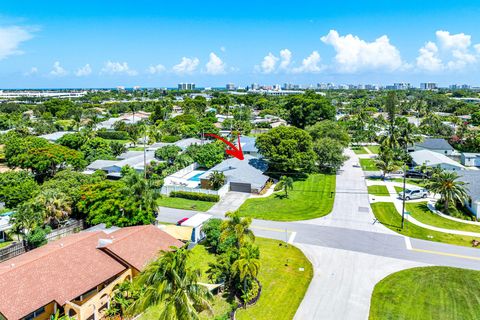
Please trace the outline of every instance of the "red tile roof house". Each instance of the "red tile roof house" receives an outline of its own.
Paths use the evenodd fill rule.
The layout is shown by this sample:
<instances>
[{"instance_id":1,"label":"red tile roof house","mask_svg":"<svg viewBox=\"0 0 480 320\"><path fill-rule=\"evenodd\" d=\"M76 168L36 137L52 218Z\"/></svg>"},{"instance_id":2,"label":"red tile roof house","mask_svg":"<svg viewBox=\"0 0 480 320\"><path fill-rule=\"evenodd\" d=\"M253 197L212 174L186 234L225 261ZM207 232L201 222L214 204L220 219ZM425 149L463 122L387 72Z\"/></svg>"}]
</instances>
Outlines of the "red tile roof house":
<instances>
[{"instance_id":1,"label":"red tile roof house","mask_svg":"<svg viewBox=\"0 0 480 320\"><path fill-rule=\"evenodd\" d=\"M118 284L131 279L143 269L147 264L158 256L160 250L170 250L170 246L181 247L185 244L152 225L123 228L109 234L102 231L78 233L55 241L0 264L0 319L47 319L58 310L79 320L90 319L100 319L103 313L108 307L110 297Z\"/></svg>"}]
</instances>

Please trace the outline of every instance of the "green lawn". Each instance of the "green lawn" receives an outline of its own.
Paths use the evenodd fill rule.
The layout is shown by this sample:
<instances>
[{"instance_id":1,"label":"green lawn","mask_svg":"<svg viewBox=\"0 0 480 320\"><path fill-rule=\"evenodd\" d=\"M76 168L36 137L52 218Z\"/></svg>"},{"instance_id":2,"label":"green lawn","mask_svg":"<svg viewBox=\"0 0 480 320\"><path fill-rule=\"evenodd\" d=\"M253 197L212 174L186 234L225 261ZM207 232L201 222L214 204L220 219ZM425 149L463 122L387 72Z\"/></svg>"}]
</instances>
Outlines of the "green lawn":
<instances>
[{"instance_id":1,"label":"green lawn","mask_svg":"<svg viewBox=\"0 0 480 320\"><path fill-rule=\"evenodd\" d=\"M284 221L290 221L311 219L327 215L331 212L334 200L335 184L336 175L310 174L307 179L294 181L293 190L289 190L289 195L287 199L284 195L284 192L278 192L264 198L256 198L248 199L239 209L239 215L258 219Z\"/></svg>"},{"instance_id":2,"label":"green lawn","mask_svg":"<svg viewBox=\"0 0 480 320\"><path fill-rule=\"evenodd\" d=\"M210 202L197 200L193 200L181 198L169 197L162 197L157 202L159 206L188 210L206 211L210 209L216 202Z\"/></svg>"},{"instance_id":3,"label":"green lawn","mask_svg":"<svg viewBox=\"0 0 480 320\"><path fill-rule=\"evenodd\" d=\"M405 220L405 224L403 230L401 227L401 215L396 210L392 202L379 202L371 204L373 212L378 221L390 229L400 234L415 238L452 244L466 246L471 246L471 242L475 237L464 236L445 233L435 231L423 228L413 224Z\"/></svg>"},{"instance_id":4,"label":"green lawn","mask_svg":"<svg viewBox=\"0 0 480 320\"><path fill-rule=\"evenodd\" d=\"M359 155L360 154L368 154L368 153L363 146L355 146L357 147L352 147L352 151L353 150L355 154Z\"/></svg>"},{"instance_id":5,"label":"green lawn","mask_svg":"<svg viewBox=\"0 0 480 320\"><path fill-rule=\"evenodd\" d=\"M395 186L394 187L398 195L399 192L403 192L403 187Z\"/></svg>"},{"instance_id":6,"label":"green lawn","mask_svg":"<svg viewBox=\"0 0 480 320\"><path fill-rule=\"evenodd\" d=\"M360 163L361 166L364 171L379 171L379 170L376 165L374 160L369 158L365 158L363 159L359 159Z\"/></svg>"},{"instance_id":7,"label":"green lawn","mask_svg":"<svg viewBox=\"0 0 480 320\"><path fill-rule=\"evenodd\" d=\"M246 309L238 310L236 314L236 319L241 320L288 320L293 319L295 313L303 298L313 276L313 268L309 261L299 249L290 245L285 248L285 243L280 241L261 238L257 238L256 241L260 248L260 254L261 266L258 278L262 286L262 294L258 302L253 306ZM304 271L300 271L299 268L304 268Z\"/></svg>"},{"instance_id":8,"label":"green lawn","mask_svg":"<svg viewBox=\"0 0 480 320\"><path fill-rule=\"evenodd\" d=\"M3 241L5 242L0 242L0 248L3 248L11 244L13 241Z\"/></svg>"},{"instance_id":9,"label":"green lawn","mask_svg":"<svg viewBox=\"0 0 480 320\"><path fill-rule=\"evenodd\" d=\"M428 182L428 179L422 180L423 179L406 178L406 183L412 185L420 186L421 187L425 187L426 182ZM390 178L392 179L388 179L391 181L403 183L403 178Z\"/></svg>"},{"instance_id":10,"label":"green lawn","mask_svg":"<svg viewBox=\"0 0 480 320\"><path fill-rule=\"evenodd\" d=\"M447 229L474 232L480 233L480 225L476 225L458 222L444 218L436 214L429 210L427 206L427 202L418 202L416 203L407 203L406 208L407 211L411 212L412 217L419 221L429 225Z\"/></svg>"},{"instance_id":11,"label":"green lawn","mask_svg":"<svg viewBox=\"0 0 480 320\"><path fill-rule=\"evenodd\" d=\"M375 154L379 154L380 148L380 146L376 145L371 145L367 147L365 147L369 149L371 153Z\"/></svg>"},{"instance_id":12,"label":"green lawn","mask_svg":"<svg viewBox=\"0 0 480 320\"><path fill-rule=\"evenodd\" d=\"M428 320L432 319L451 320L479 320L480 310L480 271L446 267L422 267L405 270L389 275L377 284L372 295L369 320L376 320L392 319L399 320Z\"/></svg>"},{"instance_id":13,"label":"green lawn","mask_svg":"<svg viewBox=\"0 0 480 320\"><path fill-rule=\"evenodd\" d=\"M374 195L377 196L388 196L390 195L386 186L384 185L372 185L367 187L368 189L368 194Z\"/></svg>"},{"instance_id":14,"label":"green lawn","mask_svg":"<svg viewBox=\"0 0 480 320\"><path fill-rule=\"evenodd\" d=\"M260 256L261 266L258 278L262 286L262 294L258 302L254 306L237 311L236 318L240 320L268 320L272 319L279 320L288 320L292 319L308 287L313 276L313 269L311 263L298 248L290 245L286 247L284 242L262 238L256 238L256 243L260 249ZM209 282L205 273L208 268L208 263L215 260L215 256L209 253L204 246L200 244L193 248L188 265L197 267L202 271L201 282ZM231 309L232 304L227 301L225 296L217 295L212 302L213 315L204 310L199 316L202 320L219 318L227 314ZM159 311L157 307L151 307L139 320L158 319ZM304 267L304 272L298 269Z\"/></svg>"}]
</instances>

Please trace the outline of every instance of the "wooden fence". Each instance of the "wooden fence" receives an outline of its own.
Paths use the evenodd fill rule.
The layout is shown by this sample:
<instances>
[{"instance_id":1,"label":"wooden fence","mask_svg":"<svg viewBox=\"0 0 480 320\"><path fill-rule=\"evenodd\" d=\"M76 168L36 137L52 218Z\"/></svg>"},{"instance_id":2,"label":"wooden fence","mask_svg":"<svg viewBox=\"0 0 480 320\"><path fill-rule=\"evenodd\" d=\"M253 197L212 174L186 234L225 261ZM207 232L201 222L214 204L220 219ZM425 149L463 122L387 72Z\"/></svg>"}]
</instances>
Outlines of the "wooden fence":
<instances>
[{"instance_id":1,"label":"wooden fence","mask_svg":"<svg viewBox=\"0 0 480 320\"><path fill-rule=\"evenodd\" d=\"M15 242L4 248L0 249L0 262L13 258L24 253L30 249L25 241L19 241ZM83 220L79 220L72 223L67 226L60 228L54 230L46 236L47 241L52 241L66 236L80 231L84 229L84 224Z\"/></svg>"}]
</instances>

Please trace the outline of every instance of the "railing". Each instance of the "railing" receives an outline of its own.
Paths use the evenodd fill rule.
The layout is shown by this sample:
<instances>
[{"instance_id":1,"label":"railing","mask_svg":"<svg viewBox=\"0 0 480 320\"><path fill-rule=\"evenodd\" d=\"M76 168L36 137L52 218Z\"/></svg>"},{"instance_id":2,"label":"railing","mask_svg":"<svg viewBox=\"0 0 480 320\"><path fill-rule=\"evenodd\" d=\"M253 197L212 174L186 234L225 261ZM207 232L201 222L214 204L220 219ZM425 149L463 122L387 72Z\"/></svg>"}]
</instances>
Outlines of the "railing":
<instances>
[{"instance_id":1,"label":"railing","mask_svg":"<svg viewBox=\"0 0 480 320\"><path fill-rule=\"evenodd\" d=\"M77 220L69 225L64 227L59 228L51 231L46 237L47 241L52 241L66 236L80 231L84 229L84 224L83 220Z\"/></svg>"},{"instance_id":2,"label":"railing","mask_svg":"<svg viewBox=\"0 0 480 320\"><path fill-rule=\"evenodd\" d=\"M176 191L183 191L199 193L219 195L221 197L226 194L229 190L229 185L228 183L218 190L214 190L197 188L192 188L184 186L170 185L164 185L161 189L161 194L165 195L169 195L171 192Z\"/></svg>"},{"instance_id":3,"label":"railing","mask_svg":"<svg viewBox=\"0 0 480 320\"><path fill-rule=\"evenodd\" d=\"M11 258L15 257L24 253L27 251L27 247L25 242L23 241L18 241L20 242L15 242L4 248L0 249L0 262L2 262Z\"/></svg>"}]
</instances>

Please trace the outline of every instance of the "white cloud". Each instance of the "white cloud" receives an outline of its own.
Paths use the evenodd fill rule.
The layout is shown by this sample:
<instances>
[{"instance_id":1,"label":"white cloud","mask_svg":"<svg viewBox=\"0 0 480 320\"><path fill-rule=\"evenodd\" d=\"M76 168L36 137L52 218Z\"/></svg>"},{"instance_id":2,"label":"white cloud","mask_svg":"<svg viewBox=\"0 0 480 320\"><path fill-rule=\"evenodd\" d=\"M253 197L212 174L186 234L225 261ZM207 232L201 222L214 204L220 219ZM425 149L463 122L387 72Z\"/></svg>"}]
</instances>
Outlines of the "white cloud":
<instances>
[{"instance_id":1,"label":"white cloud","mask_svg":"<svg viewBox=\"0 0 480 320\"><path fill-rule=\"evenodd\" d=\"M176 73L181 74L190 73L194 72L197 68L199 64L199 59L197 58L192 58L182 57L181 62L173 67L173 71Z\"/></svg>"},{"instance_id":2,"label":"white cloud","mask_svg":"<svg viewBox=\"0 0 480 320\"><path fill-rule=\"evenodd\" d=\"M423 70L434 72L439 71L443 69L443 65L441 60L438 56L438 48L435 43L428 41L423 47L419 49L419 55L416 60L417 67Z\"/></svg>"},{"instance_id":3,"label":"white cloud","mask_svg":"<svg viewBox=\"0 0 480 320\"><path fill-rule=\"evenodd\" d=\"M161 64L156 64L158 65L152 65L148 67L147 72L153 75L162 73L166 70L165 66Z\"/></svg>"},{"instance_id":4,"label":"white cloud","mask_svg":"<svg viewBox=\"0 0 480 320\"><path fill-rule=\"evenodd\" d=\"M33 36L28 30L22 27L16 26L11 26L9 27L4 27L0 28L0 60L4 59L11 55L15 55L24 53L19 49L21 43L31 39Z\"/></svg>"},{"instance_id":5,"label":"white cloud","mask_svg":"<svg viewBox=\"0 0 480 320\"><path fill-rule=\"evenodd\" d=\"M287 69L289 66L291 62L292 54L290 50L288 49L284 49L280 51L280 57L281 59L279 68L282 69Z\"/></svg>"},{"instance_id":6,"label":"white cloud","mask_svg":"<svg viewBox=\"0 0 480 320\"><path fill-rule=\"evenodd\" d=\"M326 36L321 37L321 41L334 47L336 54L335 58L339 72L352 73L360 70L371 69L383 69L393 71L402 68L404 65L401 58L399 50L391 44L388 37L384 35L371 42L367 42L351 34L344 36L340 36L336 30L331 30Z\"/></svg>"},{"instance_id":7,"label":"white cloud","mask_svg":"<svg viewBox=\"0 0 480 320\"><path fill-rule=\"evenodd\" d=\"M321 58L318 52L317 51L313 51L307 58L303 59L302 64L302 65L292 70L295 73L316 73L321 71L322 67L319 65Z\"/></svg>"},{"instance_id":8,"label":"white cloud","mask_svg":"<svg viewBox=\"0 0 480 320\"><path fill-rule=\"evenodd\" d=\"M68 71L62 67L59 61L56 61L53 65L53 69L50 71L50 75L53 76L60 77L64 76L68 74Z\"/></svg>"},{"instance_id":9,"label":"white cloud","mask_svg":"<svg viewBox=\"0 0 480 320\"><path fill-rule=\"evenodd\" d=\"M267 74L271 73L275 71L277 62L278 62L279 58L274 55L270 52L267 56L264 57L262 62L261 63L260 67L257 67L260 71Z\"/></svg>"},{"instance_id":10,"label":"white cloud","mask_svg":"<svg viewBox=\"0 0 480 320\"><path fill-rule=\"evenodd\" d=\"M429 41L419 50L419 55L417 58L417 67L421 70L433 72L444 70L463 70L469 65L477 63L479 59L480 49L480 43L473 46L473 52L471 49L471 36L463 33L454 34L450 34L450 32L442 30L438 30L435 34L437 39L436 43Z\"/></svg>"},{"instance_id":11,"label":"white cloud","mask_svg":"<svg viewBox=\"0 0 480 320\"><path fill-rule=\"evenodd\" d=\"M101 68L100 74L114 75L115 74L125 74L130 76L134 76L138 74L137 70L130 69L127 62L117 62L107 61L102 69Z\"/></svg>"},{"instance_id":12,"label":"white cloud","mask_svg":"<svg viewBox=\"0 0 480 320\"><path fill-rule=\"evenodd\" d=\"M221 52L226 52L226 47L222 46L220 48Z\"/></svg>"},{"instance_id":13,"label":"white cloud","mask_svg":"<svg viewBox=\"0 0 480 320\"><path fill-rule=\"evenodd\" d=\"M213 75L224 74L225 72L226 65L215 53L211 52L209 56L209 61L205 64L206 69L206 73Z\"/></svg>"},{"instance_id":14,"label":"white cloud","mask_svg":"<svg viewBox=\"0 0 480 320\"><path fill-rule=\"evenodd\" d=\"M86 64L86 65L76 70L75 74L77 77L81 77L90 75L92 72L92 70L90 64Z\"/></svg>"},{"instance_id":15,"label":"white cloud","mask_svg":"<svg viewBox=\"0 0 480 320\"><path fill-rule=\"evenodd\" d=\"M24 73L24 76L32 76L38 74L38 68L36 67L32 67L30 70Z\"/></svg>"}]
</instances>

